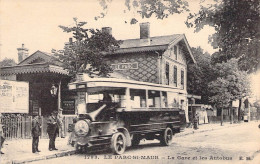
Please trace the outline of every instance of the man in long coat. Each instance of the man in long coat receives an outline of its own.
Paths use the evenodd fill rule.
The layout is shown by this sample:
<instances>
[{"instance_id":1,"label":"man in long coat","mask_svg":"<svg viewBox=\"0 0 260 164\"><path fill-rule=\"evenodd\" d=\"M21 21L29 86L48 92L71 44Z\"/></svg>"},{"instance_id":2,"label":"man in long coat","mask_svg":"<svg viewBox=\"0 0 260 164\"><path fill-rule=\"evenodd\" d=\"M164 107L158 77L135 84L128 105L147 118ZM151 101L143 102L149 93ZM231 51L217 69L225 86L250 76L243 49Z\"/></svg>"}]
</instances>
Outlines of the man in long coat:
<instances>
[{"instance_id":1,"label":"man in long coat","mask_svg":"<svg viewBox=\"0 0 260 164\"><path fill-rule=\"evenodd\" d=\"M36 115L32 121L32 152L35 153L40 152L38 148L39 141L39 137L41 134L41 126L39 122L39 117L37 116Z\"/></svg>"},{"instance_id":2,"label":"man in long coat","mask_svg":"<svg viewBox=\"0 0 260 164\"><path fill-rule=\"evenodd\" d=\"M49 149L50 151L54 150L58 150L55 146L55 141L57 134L58 136L59 130L57 115L59 113L56 111L54 111L48 119L47 126L47 132L49 136Z\"/></svg>"}]
</instances>

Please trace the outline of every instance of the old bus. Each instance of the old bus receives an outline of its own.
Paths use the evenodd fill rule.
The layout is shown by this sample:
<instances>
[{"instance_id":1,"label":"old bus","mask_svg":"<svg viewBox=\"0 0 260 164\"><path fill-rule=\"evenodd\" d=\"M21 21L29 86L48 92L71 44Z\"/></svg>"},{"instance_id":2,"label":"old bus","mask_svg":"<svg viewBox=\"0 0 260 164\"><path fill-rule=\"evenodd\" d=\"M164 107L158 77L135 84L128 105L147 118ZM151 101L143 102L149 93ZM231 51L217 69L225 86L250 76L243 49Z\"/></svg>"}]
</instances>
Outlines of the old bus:
<instances>
[{"instance_id":1,"label":"old bus","mask_svg":"<svg viewBox=\"0 0 260 164\"><path fill-rule=\"evenodd\" d=\"M76 146L77 150L96 150L106 148L110 148L114 154L121 154L125 151L126 147L138 145L141 139L151 140L158 139L162 145L170 145L174 134L182 131L185 126L185 115L184 111L176 101L175 94L176 96L176 88L170 86L136 81L110 78L90 78L89 80L71 83L69 85L69 89L77 92L77 101L78 120L74 127Z\"/></svg>"}]
</instances>

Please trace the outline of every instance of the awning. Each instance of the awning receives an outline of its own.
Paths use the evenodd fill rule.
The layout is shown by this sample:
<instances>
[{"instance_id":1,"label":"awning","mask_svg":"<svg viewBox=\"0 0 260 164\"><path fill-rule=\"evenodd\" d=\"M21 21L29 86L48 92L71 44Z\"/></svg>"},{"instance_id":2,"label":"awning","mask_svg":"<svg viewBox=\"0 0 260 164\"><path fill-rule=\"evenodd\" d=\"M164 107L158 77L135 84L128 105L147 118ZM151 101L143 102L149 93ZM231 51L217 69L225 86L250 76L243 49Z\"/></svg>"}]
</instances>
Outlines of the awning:
<instances>
[{"instance_id":1,"label":"awning","mask_svg":"<svg viewBox=\"0 0 260 164\"><path fill-rule=\"evenodd\" d=\"M42 73L46 72L55 73L59 74L68 75L68 71L59 66L53 65L46 63L40 63L38 64L32 64L24 65L20 65L9 67L4 67L0 68L0 74L1 76L12 75L22 74L33 73Z\"/></svg>"}]
</instances>

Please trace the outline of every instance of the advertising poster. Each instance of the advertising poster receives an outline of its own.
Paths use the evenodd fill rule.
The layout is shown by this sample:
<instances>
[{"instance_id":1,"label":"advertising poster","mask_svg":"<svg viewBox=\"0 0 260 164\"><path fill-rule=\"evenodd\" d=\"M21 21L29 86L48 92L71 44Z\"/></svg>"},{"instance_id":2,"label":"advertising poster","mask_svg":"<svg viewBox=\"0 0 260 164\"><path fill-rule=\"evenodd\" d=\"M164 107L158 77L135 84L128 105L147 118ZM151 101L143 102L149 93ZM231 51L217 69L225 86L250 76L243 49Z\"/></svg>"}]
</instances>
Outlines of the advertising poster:
<instances>
[{"instance_id":1,"label":"advertising poster","mask_svg":"<svg viewBox=\"0 0 260 164\"><path fill-rule=\"evenodd\" d=\"M29 111L29 86L28 82L21 82L4 80L0 80L0 109L1 113L28 113Z\"/></svg>"}]
</instances>

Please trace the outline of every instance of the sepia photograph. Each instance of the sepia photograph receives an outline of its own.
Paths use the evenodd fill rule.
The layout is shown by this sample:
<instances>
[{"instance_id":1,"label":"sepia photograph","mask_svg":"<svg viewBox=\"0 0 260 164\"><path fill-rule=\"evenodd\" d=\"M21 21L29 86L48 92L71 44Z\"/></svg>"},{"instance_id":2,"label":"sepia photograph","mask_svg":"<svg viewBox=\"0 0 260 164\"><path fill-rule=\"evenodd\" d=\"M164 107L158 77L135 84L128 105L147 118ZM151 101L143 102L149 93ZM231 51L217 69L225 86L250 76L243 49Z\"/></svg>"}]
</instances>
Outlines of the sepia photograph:
<instances>
[{"instance_id":1,"label":"sepia photograph","mask_svg":"<svg viewBox=\"0 0 260 164\"><path fill-rule=\"evenodd\" d=\"M141 163L152 164L259 164L260 158L260 0L254 0L11 0L0 0L0 153L0 164L81 164L85 163L96 164L104 163L109 164L137 164Z\"/></svg>"}]
</instances>

